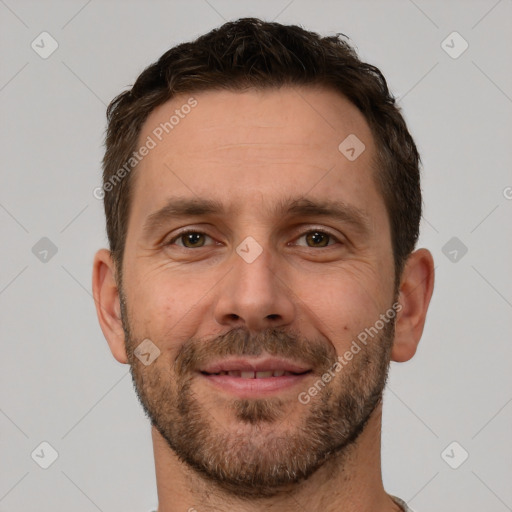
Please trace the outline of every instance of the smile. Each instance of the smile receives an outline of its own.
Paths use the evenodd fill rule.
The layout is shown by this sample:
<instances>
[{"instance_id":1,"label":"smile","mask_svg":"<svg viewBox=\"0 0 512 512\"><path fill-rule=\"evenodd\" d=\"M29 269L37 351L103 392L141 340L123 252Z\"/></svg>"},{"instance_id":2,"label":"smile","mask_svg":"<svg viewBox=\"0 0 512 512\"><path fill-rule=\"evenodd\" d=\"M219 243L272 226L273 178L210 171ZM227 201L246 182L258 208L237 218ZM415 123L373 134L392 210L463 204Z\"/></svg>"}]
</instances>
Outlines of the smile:
<instances>
[{"instance_id":1,"label":"smile","mask_svg":"<svg viewBox=\"0 0 512 512\"><path fill-rule=\"evenodd\" d=\"M306 389L305 379L312 373L309 371L298 374L281 370L273 371L237 371L232 371L215 374L200 372L199 375L204 382L213 387L215 391L234 395L238 398L264 398L274 394L281 393L292 390L297 392L297 388L302 389Z\"/></svg>"},{"instance_id":2,"label":"smile","mask_svg":"<svg viewBox=\"0 0 512 512\"><path fill-rule=\"evenodd\" d=\"M309 371L298 373L282 370L256 371L229 370L231 371L222 371L217 373L213 373L201 372L205 375L215 375L219 376L227 375L231 377L246 379L264 379L274 377L280 377L294 375L301 375L305 373L309 373Z\"/></svg>"}]
</instances>

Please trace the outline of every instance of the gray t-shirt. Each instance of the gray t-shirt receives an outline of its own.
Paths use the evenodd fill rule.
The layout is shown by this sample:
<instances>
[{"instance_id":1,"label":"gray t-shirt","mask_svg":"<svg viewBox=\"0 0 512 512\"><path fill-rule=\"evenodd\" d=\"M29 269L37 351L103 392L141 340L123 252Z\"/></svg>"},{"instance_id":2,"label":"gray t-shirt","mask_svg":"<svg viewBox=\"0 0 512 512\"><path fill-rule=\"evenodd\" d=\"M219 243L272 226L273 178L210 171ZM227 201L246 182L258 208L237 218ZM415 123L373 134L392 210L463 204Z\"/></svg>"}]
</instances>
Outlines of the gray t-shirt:
<instances>
[{"instance_id":1,"label":"gray t-shirt","mask_svg":"<svg viewBox=\"0 0 512 512\"><path fill-rule=\"evenodd\" d=\"M406 503L406 502L396 496L390 495L390 496L397 504L403 508L404 512L414 512Z\"/></svg>"},{"instance_id":2,"label":"gray t-shirt","mask_svg":"<svg viewBox=\"0 0 512 512\"><path fill-rule=\"evenodd\" d=\"M397 504L403 508L404 512L415 512L410 508L409 508L405 501L395 496L391 495L390 496ZM155 510L151 512L158 512Z\"/></svg>"}]
</instances>

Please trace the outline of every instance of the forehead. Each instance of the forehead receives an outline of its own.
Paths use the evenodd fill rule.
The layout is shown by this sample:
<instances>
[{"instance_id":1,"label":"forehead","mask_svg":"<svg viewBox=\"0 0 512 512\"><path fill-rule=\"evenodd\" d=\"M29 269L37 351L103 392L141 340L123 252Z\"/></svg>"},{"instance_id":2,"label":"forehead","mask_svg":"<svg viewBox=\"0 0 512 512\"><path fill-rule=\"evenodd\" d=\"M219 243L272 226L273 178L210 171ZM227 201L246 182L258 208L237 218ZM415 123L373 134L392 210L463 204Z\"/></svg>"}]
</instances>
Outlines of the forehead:
<instances>
[{"instance_id":1,"label":"forehead","mask_svg":"<svg viewBox=\"0 0 512 512\"><path fill-rule=\"evenodd\" d=\"M268 204L286 197L317 197L337 199L358 204L361 209L373 208L380 199L373 178L375 147L369 126L360 111L338 92L318 87L283 87L279 89L251 90L243 92L221 91L207 91L189 95L181 94L155 109L144 123L139 139L139 146L146 144L153 147L140 162L133 177L132 217L145 217L166 203L170 195L205 198L222 201L234 213L257 202ZM365 149L355 160L353 149L358 152Z\"/></svg>"}]
</instances>

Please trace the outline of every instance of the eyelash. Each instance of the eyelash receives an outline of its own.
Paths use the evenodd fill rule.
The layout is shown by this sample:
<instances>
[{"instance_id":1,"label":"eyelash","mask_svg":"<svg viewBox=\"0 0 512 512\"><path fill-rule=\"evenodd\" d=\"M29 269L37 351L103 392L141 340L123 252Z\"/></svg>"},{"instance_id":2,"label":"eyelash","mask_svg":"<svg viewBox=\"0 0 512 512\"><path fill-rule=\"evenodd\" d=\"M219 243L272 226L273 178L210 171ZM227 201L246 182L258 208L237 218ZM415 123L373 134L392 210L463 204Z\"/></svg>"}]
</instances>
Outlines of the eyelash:
<instances>
[{"instance_id":1,"label":"eyelash","mask_svg":"<svg viewBox=\"0 0 512 512\"><path fill-rule=\"evenodd\" d=\"M199 230L185 230L175 236L163 245L168 246L173 245L176 241L189 234L197 234L204 235L209 238L213 240L213 238L207 234ZM329 237L329 241L333 240L337 243L342 243L339 239L330 232L323 229L317 229L313 228L306 231L301 234L296 240L298 240L303 237L311 233L317 233L325 235ZM316 247L317 248L323 249L335 244L328 243L328 245L324 247ZM178 246L186 249L194 249L183 245ZM315 249L315 247L309 247L306 244L305 248ZM206 246L201 246L196 248L196 249L200 249Z\"/></svg>"}]
</instances>

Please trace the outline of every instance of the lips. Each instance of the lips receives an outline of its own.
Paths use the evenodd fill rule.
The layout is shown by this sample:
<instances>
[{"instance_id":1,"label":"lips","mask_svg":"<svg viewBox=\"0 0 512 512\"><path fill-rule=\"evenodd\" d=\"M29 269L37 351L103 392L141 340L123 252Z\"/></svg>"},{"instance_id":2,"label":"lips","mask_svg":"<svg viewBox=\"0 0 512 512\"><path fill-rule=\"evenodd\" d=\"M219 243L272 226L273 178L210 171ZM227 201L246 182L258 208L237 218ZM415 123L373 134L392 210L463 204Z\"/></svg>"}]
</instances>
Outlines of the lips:
<instances>
[{"instance_id":1,"label":"lips","mask_svg":"<svg viewBox=\"0 0 512 512\"><path fill-rule=\"evenodd\" d=\"M223 371L216 373L211 373L203 372L209 375L228 375L232 377L236 377L248 379L257 379L275 377L279 377L293 375L300 375L303 373L296 373L283 370L255 371L249 371L234 370L230 371Z\"/></svg>"},{"instance_id":2,"label":"lips","mask_svg":"<svg viewBox=\"0 0 512 512\"><path fill-rule=\"evenodd\" d=\"M200 372L207 375L229 375L227 376L249 379L257 379L295 375L299 375L310 372L311 368L296 362L280 358L267 357L262 359L238 358L232 358L219 361L210 364L201 369Z\"/></svg>"},{"instance_id":3,"label":"lips","mask_svg":"<svg viewBox=\"0 0 512 512\"><path fill-rule=\"evenodd\" d=\"M202 381L212 386L218 391L233 394L241 398L251 398L264 397L274 393L282 393L298 387L304 388L304 380L309 377L310 371L300 374L288 373L281 376L273 376L265 377L261 376L261 372L243 372L248 377L242 378L242 372L237 372L240 376L225 374L210 374L201 372L199 375ZM255 374L260 374L260 376L255 376Z\"/></svg>"}]
</instances>

